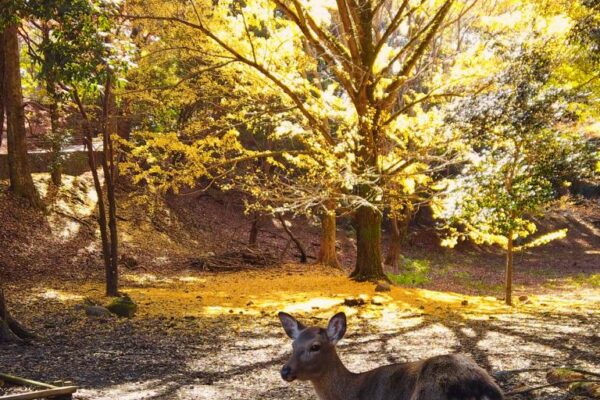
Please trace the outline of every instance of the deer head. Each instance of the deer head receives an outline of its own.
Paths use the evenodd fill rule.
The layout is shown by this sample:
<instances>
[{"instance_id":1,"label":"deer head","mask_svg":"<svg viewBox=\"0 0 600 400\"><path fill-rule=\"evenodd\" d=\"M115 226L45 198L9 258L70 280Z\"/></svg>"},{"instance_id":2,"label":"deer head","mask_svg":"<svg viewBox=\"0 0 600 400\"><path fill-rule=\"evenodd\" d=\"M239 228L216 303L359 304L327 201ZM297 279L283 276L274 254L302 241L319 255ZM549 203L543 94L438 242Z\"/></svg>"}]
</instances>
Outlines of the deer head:
<instances>
[{"instance_id":1,"label":"deer head","mask_svg":"<svg viewBox=\"0 0 600 400\"><path fill-rule=\"evenodd\" d=\"M338 313L331 318L326 329L315 327L306 327L289 314L280 311L279 317L286 334L294 341L292 342L293 352L291 357L281 370L281 375L284 380L290 382L296 379L303 380L317 380L327 371L330 366L338 360L335 346L342 338L346 331L346 317L344 313Z\"/></svg>"}]
</instances>

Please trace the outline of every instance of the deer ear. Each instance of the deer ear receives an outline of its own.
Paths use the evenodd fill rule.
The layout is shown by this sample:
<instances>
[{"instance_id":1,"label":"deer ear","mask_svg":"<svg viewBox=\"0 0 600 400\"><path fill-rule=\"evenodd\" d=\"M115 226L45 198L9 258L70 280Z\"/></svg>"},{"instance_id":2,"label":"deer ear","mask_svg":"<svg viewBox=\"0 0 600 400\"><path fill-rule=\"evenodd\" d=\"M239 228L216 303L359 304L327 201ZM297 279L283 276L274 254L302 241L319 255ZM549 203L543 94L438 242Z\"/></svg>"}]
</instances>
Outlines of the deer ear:
<instances>
[{"instance_id":1,"label":"deer ear","mask_svg":"<svg viewBox=\"0 0 600 400\"><path fill-rule=\"evenodd\" d=\"M330 320L327 329L327 335L331 343L335 344L341 340L345 334L347 325L345 313L341 312L333 316Z\"/></svg>"},{"instance_id":2,"label":"deer ear","mask_svg":"<svg viewBox=\"0 0 600 400\"><path fill-rule=\"evenodd\" d=\"M295 318L288 314L284 312L279 312L278 316L284 329L286 333L290 338L295 340L299 335L301 330L305 328L302 324L298 322Z\"/></svg>"}]
</instances>

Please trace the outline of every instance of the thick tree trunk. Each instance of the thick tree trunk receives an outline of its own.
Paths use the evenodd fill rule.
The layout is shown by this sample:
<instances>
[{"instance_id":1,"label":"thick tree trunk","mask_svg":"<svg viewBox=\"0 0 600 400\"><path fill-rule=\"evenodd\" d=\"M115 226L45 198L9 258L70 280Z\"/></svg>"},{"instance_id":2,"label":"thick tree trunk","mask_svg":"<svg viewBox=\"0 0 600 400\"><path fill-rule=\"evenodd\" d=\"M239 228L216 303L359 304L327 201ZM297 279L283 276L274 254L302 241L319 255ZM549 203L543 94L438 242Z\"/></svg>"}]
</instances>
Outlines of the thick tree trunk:
<instances>
[{"instance_id":1,"label":"thick tree trunk","mask_svg":"<svg viewBox=\"0 0 600 400\"><path fill-rule=\"evenodd\" d=\"M392 230L391 228L392 237L387 252L385 260L385 264L391 266L393 271L395 274L400 273L398 269L403 246L407 244L410 220L411 216L410 211L406 210L400 217L392 217L390 222Z\"/></svg>"},{"instance_id":2,"label":"thick tree trunk","mask_svg":"<svg viewBox=\"0 0 600 400\"><path fill-rule=\"evenodd\" d=\"M355 221L357 245L357 252L356 265L351 277L359 281L372 280L387 279L383 271L381 248L381 225L382 217L380 212L375 208L368 206L360 206L355 213Z\"/></svg>"},{"instance_id":3,"label":"thick tree trunk","mask_svg":"<svg viewBox=\"0 0 600 400\"><path fill-rule=\"evenodd\" d=\"M5 105L7 121L7 135L10 188L16 194L28 200L33 207L43 208L42 203L35 188L31 174L26 144L25 117L21 84L20 65L20 57L17 30L17 25L13 24L6 27L0 37L0 51L3 51L4 71L3 84Z\"/></svg>"},{"instance_id":4,"label":"thick tree trunk","mask_svg":"<svg viewBox=\"0 0 600 400\"><path fill-rule=\"evenodd\" d=\"M506 252L506 264L505 281L506 279L505 286L505 303L508 305L512 305L512 291L513 269L513 246L512 231L508 238L508 242Z\"/></svg>"},{"instance_id":5,"label":"thick tree trunk","mask_svg":"<svg viewBox=\"0 0 600 400\"><path fill-rule=\"evenodd\" d=\"M328 202L325 206L326 208L321 217L321 230L320 247L317 262L320 264L337 268L340 266L337 258L336 245L336 219L335 202Z\"/></svg>"}]
</instances>

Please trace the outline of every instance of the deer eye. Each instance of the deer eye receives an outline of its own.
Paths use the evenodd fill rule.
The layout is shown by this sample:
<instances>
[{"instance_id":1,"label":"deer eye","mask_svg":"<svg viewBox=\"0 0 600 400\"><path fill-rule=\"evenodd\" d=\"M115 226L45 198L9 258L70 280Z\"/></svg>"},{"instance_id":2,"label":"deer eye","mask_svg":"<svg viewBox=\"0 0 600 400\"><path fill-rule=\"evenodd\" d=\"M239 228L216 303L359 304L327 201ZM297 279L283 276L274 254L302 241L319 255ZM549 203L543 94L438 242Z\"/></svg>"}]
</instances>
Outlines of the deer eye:
<instances>
[{"instance_id":1,"label":"deer eye","mask_svg":"<svg viewBox=\"0 0 600 400\"><path fill-rule=\"evenodd\" d=\"M311 352L316 352L320 350L321 349L321 345L319 344L313 344L310 349Z\"/></svg>"}]
</instances>

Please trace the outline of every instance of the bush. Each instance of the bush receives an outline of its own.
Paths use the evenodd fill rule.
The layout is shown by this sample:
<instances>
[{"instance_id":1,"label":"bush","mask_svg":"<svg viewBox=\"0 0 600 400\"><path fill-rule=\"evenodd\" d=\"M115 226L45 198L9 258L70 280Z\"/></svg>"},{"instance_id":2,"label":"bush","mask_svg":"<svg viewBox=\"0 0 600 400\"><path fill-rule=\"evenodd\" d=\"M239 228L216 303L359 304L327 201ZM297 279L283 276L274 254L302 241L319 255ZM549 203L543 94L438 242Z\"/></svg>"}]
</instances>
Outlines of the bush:
<instances>
[{"instance_id":1,"label":"bush","mask_svg":"<svg viewBox=\"0 0 600 400\"><path fill-rule=\"evenodd\" d=\"M392 283L405 286L416 286L424 284L430 281L428 274L430 270L430 264L428 260L418 259L402 258L399 263L400 267L403 272L399 274L388 273L388 277Z\"/></svg>"}]
</instances>

